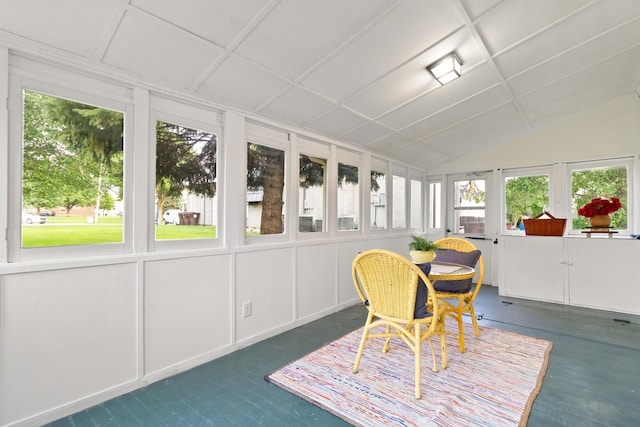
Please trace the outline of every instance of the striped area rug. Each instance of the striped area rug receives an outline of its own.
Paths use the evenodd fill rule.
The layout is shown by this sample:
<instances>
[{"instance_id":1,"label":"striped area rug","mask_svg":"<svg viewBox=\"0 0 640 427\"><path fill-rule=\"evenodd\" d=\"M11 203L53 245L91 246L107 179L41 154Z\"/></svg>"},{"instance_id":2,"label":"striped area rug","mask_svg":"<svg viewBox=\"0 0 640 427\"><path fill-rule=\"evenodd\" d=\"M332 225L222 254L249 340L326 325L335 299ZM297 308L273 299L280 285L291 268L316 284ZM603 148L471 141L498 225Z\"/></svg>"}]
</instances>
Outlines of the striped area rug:
<instances>
[{"instance_id":1,"label":"striped area rug","mask_svg":"<svg viewBox=\"0 0 640 427\"><path fill-rule=\"evenodd\" d=\"M449 367L436 373L431 370L431 356L427 341L423 345L422 399L418 400L413 397L414 385L413 356L408 347L400 340L392 340L390 351L385 354L381 352L383 339L369 340L363 354L359 372L355 375L352 370L362 330L357 330L291 363L269 375L265 379L330 412L356 426L482 426L486 427L525 426L533 402L541 387L552 346L551 342L493 328L481 327L481 336L476 338L470 324L465 324L466 353L460 354L455 337L446 337ZM432 338L434 348L439 349L438 338ZM450 324L448 330L456 325Z\"/></svg>"}]
</instances>

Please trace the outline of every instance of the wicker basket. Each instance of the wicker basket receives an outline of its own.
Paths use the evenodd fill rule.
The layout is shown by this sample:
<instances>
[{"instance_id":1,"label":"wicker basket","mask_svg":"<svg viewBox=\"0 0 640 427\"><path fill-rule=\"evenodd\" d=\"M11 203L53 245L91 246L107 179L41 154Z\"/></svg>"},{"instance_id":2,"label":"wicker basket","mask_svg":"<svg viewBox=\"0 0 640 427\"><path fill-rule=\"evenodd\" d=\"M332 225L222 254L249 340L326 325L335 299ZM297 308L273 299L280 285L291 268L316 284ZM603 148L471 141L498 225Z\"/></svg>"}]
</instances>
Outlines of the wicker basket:
<instances>
[{"instance_id":1,"label":"wicker basket","mask_svg":"<svg viewBox=\"0 0 640 427\"><path fill-rule=\"evenodd\" d=\"M531 219L525 219L523 220L525 232L526 235L551 236L563 236L566 223L566 219L562 218L556 218L548 212L546 211ZM542 215L546 215L548 219L541 219Z\"/></svg>"}]
</instances>

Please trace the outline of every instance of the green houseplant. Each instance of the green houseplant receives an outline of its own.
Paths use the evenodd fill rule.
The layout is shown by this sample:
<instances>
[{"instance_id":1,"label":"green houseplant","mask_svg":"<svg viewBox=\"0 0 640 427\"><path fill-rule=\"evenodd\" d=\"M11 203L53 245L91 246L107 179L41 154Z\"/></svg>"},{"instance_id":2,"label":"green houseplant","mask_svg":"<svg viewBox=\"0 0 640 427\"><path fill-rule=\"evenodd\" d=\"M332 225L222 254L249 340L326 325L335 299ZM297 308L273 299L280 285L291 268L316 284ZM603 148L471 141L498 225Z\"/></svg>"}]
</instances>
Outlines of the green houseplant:
<instances>
[{"instance_id":1,"label":"green houseplant","mask_svg":"<svg viewBox=\"0 0 640 427\"><path fill-rule=\"evenodd\" d=\"M418 264L430 262L436 257L436 253L434 251L439 248L434 242L430 241L423 237L413 235L409 244L410 255L414 262Z\"/></svg>"}]
</instances>

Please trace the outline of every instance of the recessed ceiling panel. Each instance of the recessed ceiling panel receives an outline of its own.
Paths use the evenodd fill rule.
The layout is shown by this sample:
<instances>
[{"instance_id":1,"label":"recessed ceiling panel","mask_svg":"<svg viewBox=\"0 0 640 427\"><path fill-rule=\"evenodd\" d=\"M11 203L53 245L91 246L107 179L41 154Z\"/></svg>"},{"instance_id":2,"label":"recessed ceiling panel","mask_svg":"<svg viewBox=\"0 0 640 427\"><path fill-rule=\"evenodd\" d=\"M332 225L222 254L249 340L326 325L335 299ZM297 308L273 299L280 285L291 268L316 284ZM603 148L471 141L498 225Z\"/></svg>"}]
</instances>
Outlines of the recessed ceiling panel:
<instances>
[{"instance_id":1,"label":"recessed ceiling panel","mask_svg":"<svg viewBox=\"0 0 640 427\"><path fill-rule=\"evenodd\" d=\"M521 96L548 84L566 77L570 77L565 84L572 85L571 80L582 74L587 75L591 73L608 74L615 73L619 70L632 67L639 63L638 53L640 49L640 43L636 44L636 47L622 51L615 50L605 38L600 38L590 44L582 46L517 76L507 82L516 96ZM619 52L609 57L613 52ZM640 38L635 41L640 42Z\"/></svg>"},{"instance_id":2,"label":"recessed ceiling panel","mask_svg":"<svg viewBox=\"0 0 640 427\"><path fill-rule=\"evenodd\" d=\"M392 0L330 0L314 1L284 0L277 5L260 24L237 48L236 52L292 79L296 79L315 64L377 17L381 12L392 4Z\"/></svg>"},{"instance_id":3,"label":"recessed ceiling panel","mask_svg":"<svg viewBox=\"0 0 640 427\"><path fill-rule=\"evenodd\" d=\"M435 62L447 54L455 51L463 62L464 70L469 70L481 63L484 59L475 42L466 29L457 32L431 49L377 81L353 98L345 102L347 106L370 118L375 118L422 94L441 86L425 68Z\"/></svg>"},{"instance_id":4,"label":"recessed ceiling panel","mask_svg":"<svg viewBox=\"0 0 640 427\"><path fill-rule=\"evenodd\" d=\"M224 53L221 49L211 44L154 19L150 19L135 13L127 12L124 16L118 30L112 40L103 59L104 63L121 69L141 77L146 81L157 84L168 84L171 88L190 89L199 77L216 58Z\"/></svg>"},{"instance_id":5,"label":"recessed ceiling panel","mask_svg":"<svg viewBox=\"0 0 640 427\"><path fill-rule=\"evenodd\" d=\"M416 142L401 134L397 133L392 133L371 143L366 145L367 148L384 154L390 157L394 157L392 154L408 146L412 145L416 145Z\"/></svg>"},{"instance_id":6,"label":"recessed ceiling panel","mask_svg":"<svg viewBox=\"0 0 640 427\"><path fill-rule=\"evenodd\" d=\"M300 88L295 87L270 102L266 107L260 109L264 113L272 117L290 123L301 125L320 115L336 105L325 99Z\"/></svg>"},{"instance_id":7,"label":"recessed ceiling panel","mask_svg":"<svg viewBox=\"0 0 640 427\"><path fill-rule=\"evenodd\" d=\"M426 136L440 131L453 126L470 118L491 110L495 109L498 105L506 103L510 100L501 86L494 86L494 87L454 105L449 108L429 117L402 130L405 134L416 139L420 139Z\"/></svg>"},{"instance_id":8,"label":"recessed ceiling panel","mask_svg":"<svg viewBox=\"0 0 640 427\"><path fill-rule=\"evenodd\" d=\"M400 3L391 10L359 37L301 81L306 85L339 101L356 93L361 89L435 45L438 41L462 26L462 22L450 1L442 0L414 0Z\"/></svg>"},{"instance_id":9,"label":"recessed ceiling panel","mask_svg":"<svg viewBox=\"0 0 640 427\"><path fill-rule=\"evenodd\" d=\"M526 39L532 35L561 20L571 13L586 5L585 0L537 0L533 2L529 0L514 0L512 1L504 1L478 20L477 27L479 33L486 44L487 48L492 55Z\"/></svg>"},{"instance_id":10,"label":"recessed ceiling panel","mask_svg":"<svg viewBox=\"0 0 640 427\"><path fill-rule=\"evenodd\" d=\"M640 22L630 21L634 19L640 21L640 1L619 2L620 7L612 10L609 2L598 2L574 15L560 26L554 26L543 32L538 36L530 39L514 48L495 58L496 63L504 75L508 78L553 57L569 50L580 44L599 44L600 40L590 40L596 38L603 40L608 49L616 50L616 46L623 48L633 41L640 41ZM623 28L613 29L619 25Z\"/></svg>"},{"instance_id":11,"label":"recessed ceiling panel","mask_svg":"<svg viewBox=\"0 0 640 427\"><path fill-rule=\"evenodd\" d=\"M454 127L424 139L423 141L437 148L444 153L456 155L486 147L501 142L517 133L525 133L528 129L515 108L510 103L459 124Z\"/></svg>"},{"instance_id":12,"label":"recessed ceiling panel","mask_svg":"<svg viewBox=\"0 0 640 427\"><path fill-rule=\"evenodd\" d=\"M239 58L231 56L226 59L199 88L197 92L210 98L216 102L248 110L254 111L268 100L289 86L286 82L280 80L268 73Z\"/></svg>"},{"instance_id":13,"label":"recessed ceiling panel","mask_svg":"<svg viewBox=\"0 0 640 427\"><path fill-rule=\"evenodd\" d=\"M433 91L403 106L379 119L379 121L394 129L399 129L421 120L475 95L476 94L498 84L498 80L488 66L483 65L463 74L460 78L444 86L439 87Z\"/></svg>"},{"instance_id":14,"label":"recessed ceiling panel","mask_svg":"<svg viewBox=\"0 0 640 427\"><path fill-rule=\"evenodd\" d=\"M367 120L347 109L340 107L339 106L321 117L310 122L305 125L306 128L334 137L337 137L363 125Z\"/></svg>"},{"instance_id":15,"label":"recessed ceiling panel","mask_svg":"<svg viewBox=\"0 0 640 427\"><path fill-rule=\"evenodd\" d=\"M56 1L42 0L19 1L3 1L0 7L0 29L28 39L38 41L50 46L87 58L92 58L115 13L120 1L108 0L62 0Z\"/></svg>"},{"instance_id":16,"label":"recessed ceiling panel","mask_svg":"<svg viewBox=\"0 0 640 427\"><path fill-rule=\"evenodd\" d=\"M363 126L352 131L342 136L343 137L340 138L357 145L367 145L390 134L392 131L374 122L369 122Z\"/></svg>"},{"instance_id":17,"label":"recessed ceiling panel","mask_svg":"<svg viewBox=\"0 0 640 427\"><path fill-rule=\"evenodd\" d=\"M190 32L222 46L227 47L251 22L260 11L267 4L269 0L191 0L187 2L179 1L132 0L131 4L180 27Z\"/></svg>"},{"instance_id":18,"label":"recessed ceiling panel","mask_svg":"<svg viewBox=\"0 0 640 427\"><path fill-rule=\"evenodd\" d=\"M617 73L611 74L594 84L596 78L592 75L572 76L571 82L560 81L548 86L521 99L519 103L534 127L560 119L559 118L589 110L595 106L632 93L637 89L640 76L640 65L630 69L624 69Z\"/></svg>"}]
</instances>

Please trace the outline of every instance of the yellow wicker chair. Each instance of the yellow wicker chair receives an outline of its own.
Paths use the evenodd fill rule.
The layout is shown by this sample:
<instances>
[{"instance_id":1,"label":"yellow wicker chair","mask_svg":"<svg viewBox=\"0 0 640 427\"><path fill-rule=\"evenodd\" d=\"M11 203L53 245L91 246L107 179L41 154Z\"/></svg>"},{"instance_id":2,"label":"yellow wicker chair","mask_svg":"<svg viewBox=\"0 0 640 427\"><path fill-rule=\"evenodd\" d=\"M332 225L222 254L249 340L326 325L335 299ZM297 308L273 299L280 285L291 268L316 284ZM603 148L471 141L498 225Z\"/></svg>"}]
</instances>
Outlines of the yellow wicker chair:
<instances>
[{"instance_id":1,"label":"yellow wicker chair","mask_svg":"<svg viewBox=\"0 0 640 427\"><path fill-rule=\"evenodd\" d=\"M458 337L460 352L465 352L463 317L464 313L469 313L473 326L475 335L479 336L480 334L473 304L476 297L482 285L484 273L484 262L481 254L476 265L476 270L478 273L478 279L476 285L468 292L459 293L436 291L436 295L443 304L446 315L456 320L458 324ZM435 241L439 248L448 249L453 249L460 252L470 252L478 249L477 247L467 240L461 238L449 237ZM458 302L454 304L447 300L454 300ZM437 262L437 258L433 262Z\"/></svg>"},{"instance_id":2,"label":"yellow wicker chair","mask_svg":"<svg viewBox=\"0 0 640 427\"><path fill-rule=\"evenodd\" d=\"M414 353L415 365L415 396L418 400L421 395L421 346L423 341L428 340L431 350L433 362L433 371L438 372L435 352L430 339L432 335L439 335L441 346L441 366L447 368L445 319L443 310L438 302L435 292L430 281L420 268L404 257L396 253L380 249L374 249L359 254L353 262L352 275L357 292L368 309L368 315L354 365L353 372L357 374L366 341L371 338L386 338L382 351L387 353L391 338L400 337ZM424 318L414 318L414 314L419 278L427 285L427 300L432 311L431 315Z\"/></svg>"}]
</instances>

